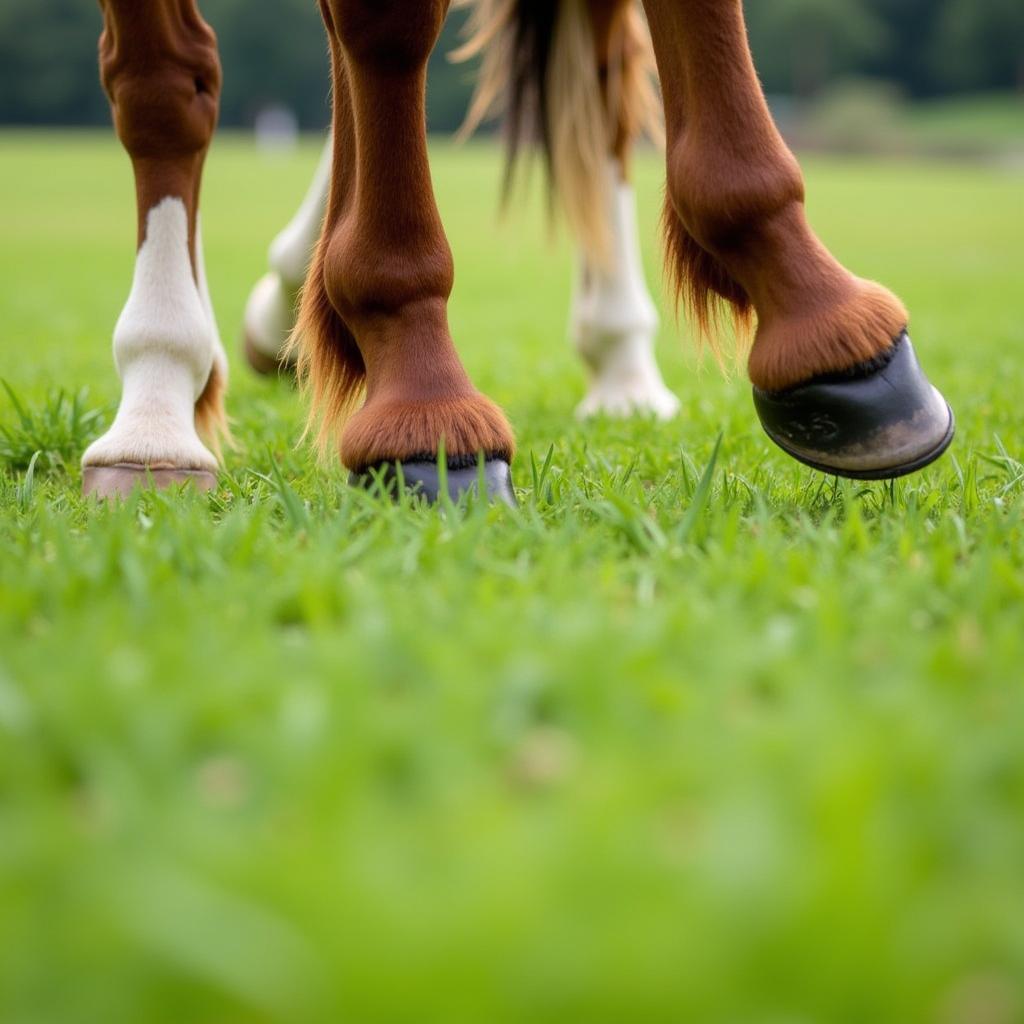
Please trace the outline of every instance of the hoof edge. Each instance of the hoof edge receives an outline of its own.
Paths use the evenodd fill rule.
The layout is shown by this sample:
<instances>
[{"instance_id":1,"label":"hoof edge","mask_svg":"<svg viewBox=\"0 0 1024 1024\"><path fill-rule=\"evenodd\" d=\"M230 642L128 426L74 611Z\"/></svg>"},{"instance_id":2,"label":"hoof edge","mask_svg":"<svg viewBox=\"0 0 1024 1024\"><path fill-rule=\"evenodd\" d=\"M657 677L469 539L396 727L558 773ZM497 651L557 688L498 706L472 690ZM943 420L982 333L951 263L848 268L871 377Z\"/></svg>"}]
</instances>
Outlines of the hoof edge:
<instances>
[{"instance_id":1,"label":"hoof edge","mask_svg":"<svg viewBox=\"0 0 1024 1024\"><path fill-rule=\"evenodd\" d=\"M862 480L886 480L913 473L939 458L951 444L956 429L953 411L939 392L930 384L916 358L909 336L904 331L896 340L888 358L865 367L860 373L826 375L782 392L767 392L754 387L754 404L763 427L770 439L791 457L821 472Z\"/></svg>"},{"instance_id":2,"label":"hoof edge","mask_svg":"<svg viewBox=\"0 0 1024 1024\"><path fill-rule=\"evenodd\" d=\"M407 492L417 494L432 504L440 498L442 482L436 462L415 459L404 462L389 462L352 473L349 479L350 485L370 490L379 482L397 496L401 479ZM489 501L502 503L512 507L517 505L509 463L500 457L485 460L482 468L483 482L486 497ZM466 493L477 492L480 484L481 470L475 463L450 465L447 470L447 494L451 500L457 501Z\"/></svg>"},{"instance_id":3,"label":"hoof edge","mask_svg":"<svg viewBox=\"0 0 1024 1024\"><path fill-rule=\"evenodd\" d=\"M201 492L213 490L217 485L217 476L209 471L146 466L132 463L122 463L109 466L88 466L83 469L82 488L83 495L103 499L128 496L137 489L164 489L174 485L189 483L193 485Z\"/></svg>"}]
</instances>

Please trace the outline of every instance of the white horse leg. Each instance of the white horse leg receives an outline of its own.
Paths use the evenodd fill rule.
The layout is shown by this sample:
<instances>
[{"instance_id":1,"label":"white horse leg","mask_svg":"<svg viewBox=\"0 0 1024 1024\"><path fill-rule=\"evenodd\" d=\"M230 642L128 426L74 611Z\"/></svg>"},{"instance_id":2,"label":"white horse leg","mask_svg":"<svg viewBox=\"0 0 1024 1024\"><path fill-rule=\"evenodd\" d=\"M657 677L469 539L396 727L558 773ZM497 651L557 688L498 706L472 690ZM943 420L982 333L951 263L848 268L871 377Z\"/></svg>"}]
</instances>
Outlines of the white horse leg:
<instances>
[{"instance_id":1,"label":"white horse leg","mask_svg":"<svg viewBox=\"0 0 1024 1024\"><path fill-rule=\"evenodd\" d=\"M197 427L214 439L227 428L223 400L228 370L214 320L204 271L198 212L202 165L215 129L221 75L215 35L202 19L195 0L100 0L105 24L99 47L101 78L111 104L115 129L133 163L137 198L138 247L131 291L114 330L113 351L123 390L113 425L83 454L83 491L103 497L127 493L135 487L189 481L204 489L216 485L217 458L200 439Z\"/></svg>"},{"instance_id":2,"label":"white horse leg","mask_svg":"<svg viewBox=\"0 0 1024 1024\"><path fill-rule=\"evenodd\" d=\"M116 418L108 431L88 448L83 457L85 493L109 494L130 489L134 478L143 483L148 472L157 484L192 478L201 486L213 486L218 461L199 438L196 428L196 407L218 361L226 378L226 368L201 270L200 241L196 239L197 273L194 277L189 248L187 209L181 199L167 196L148 212L144 241L138 250L131 292L115 328L113 343L115 361L122 383L122 395Z\"/></svg>"},{"instance_id":3,"label":"white horse leg","mask_svg":"<svg viewBox=\"0 0 1024 1024\"><path fill-rule=\"evenodd\" d=\"M298 294L303 284L313 250L320 236L330 184L332 160L332 144L329 136L310 188L294 217L274 240L269 249L269 272L260 279L251 292L244 315L244 339L246 355L251 366L260 373L271 373L288 364L282 352L296 321Z\"/></svg>"},{"instance_id":4,"label":"white horse leg","mask_svg":"<svg viewBox=\"0 0 1024 1024\"><path fill-rule=\"evenodd\" d=\"M636 202L633 187L621 179L617 161L608 164L612 182L608 192L610 207L608 211L612 248L608 267L598 268L582 258L570 313L570 334L591 374L589 392L576 410L580 418L601 414L623 417L635 414L652 415L660 419L670 419L680 411L679 399L666 387L655 358L654 345L659 320L644 278L636 219Z\"/></svg>"}]
</instances>

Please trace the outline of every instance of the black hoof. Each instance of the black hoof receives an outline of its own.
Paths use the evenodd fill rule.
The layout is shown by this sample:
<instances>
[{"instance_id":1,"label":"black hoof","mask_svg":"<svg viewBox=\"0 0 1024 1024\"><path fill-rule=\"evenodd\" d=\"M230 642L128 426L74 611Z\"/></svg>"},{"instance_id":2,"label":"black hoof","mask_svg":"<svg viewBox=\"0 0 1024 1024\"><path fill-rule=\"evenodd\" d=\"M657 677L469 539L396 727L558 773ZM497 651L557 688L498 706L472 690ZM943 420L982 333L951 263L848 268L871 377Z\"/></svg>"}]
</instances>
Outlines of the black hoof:
<instances>
[{"instance_id":1,"label":"black hoof","mask_svg":"<svg viewBox=\"0 0 1024 1024\"><path fill-rule=\"evenodd\" d=\"M366 489L373 488L378 481L393 495L399 494L399 479L403 480L406 491L419 495L432 503L437 502L441 492L442 484L437 463L425 460L411 460L403 463L387 463L352 474L349 483ZM447 469L447 494L455 502L466 493L477 492L482 478L485 495L490 502L499 502L513 507L517 505L509 464L501 458L486 459L481 469L475 462L471 464L459 463Z\"/></svg>"},{"instance_id":2,"label":"black hoof","mask_svg":"<svg viewBox=\"0 0 1024 1024\"><path fill-rule=\"evenodd\" d=\"M921 469L937 459L949 447L954 435L954 414L942 395L931 385L917 361L910 338L904 330L884 359L846 373L823 375L803 385L779 392L766 392L754 387L754 403L762 425L770 438L791 457L822 472L857 479L877 480L899 477Z\"/></svg>"}]
</instances>

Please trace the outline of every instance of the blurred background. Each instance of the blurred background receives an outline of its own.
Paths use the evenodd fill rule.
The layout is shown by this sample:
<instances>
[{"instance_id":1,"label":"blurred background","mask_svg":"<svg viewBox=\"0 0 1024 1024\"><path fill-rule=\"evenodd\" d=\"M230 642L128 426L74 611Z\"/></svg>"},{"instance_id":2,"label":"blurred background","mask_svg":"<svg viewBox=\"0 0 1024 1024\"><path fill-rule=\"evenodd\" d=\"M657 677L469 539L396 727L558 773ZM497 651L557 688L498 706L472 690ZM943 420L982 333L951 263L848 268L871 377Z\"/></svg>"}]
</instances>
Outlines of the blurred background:
<instances>
[{"instance_id":1,"label":"blurred background","mask_svg":"<svg viewBox=\"0 0 1024 1024\"><path fill-rule=\"evenodd\" d=\"M753 48L762 77L783 130L799 148L946 155L998 155L1020 160L1024 146L1024 2L1009 0L751 0L747 12ZM220 36L225 74L221 124L230 127L252 127L264 116L274 128L318 129L327 123L329 102L326 46L317 6L312 0L278 0L256 4L242 0L203 0L203 12ZM4 0L0 6L0 125L107 125L109 112L96 75L96 42L101 23L98 4L81 0ZM455 10L433 59L429 93L429 128L434 133L450 133L461 122L472 83L473 69L448 62L465 20L465 11Z\"/></svg>"}]
</instances>

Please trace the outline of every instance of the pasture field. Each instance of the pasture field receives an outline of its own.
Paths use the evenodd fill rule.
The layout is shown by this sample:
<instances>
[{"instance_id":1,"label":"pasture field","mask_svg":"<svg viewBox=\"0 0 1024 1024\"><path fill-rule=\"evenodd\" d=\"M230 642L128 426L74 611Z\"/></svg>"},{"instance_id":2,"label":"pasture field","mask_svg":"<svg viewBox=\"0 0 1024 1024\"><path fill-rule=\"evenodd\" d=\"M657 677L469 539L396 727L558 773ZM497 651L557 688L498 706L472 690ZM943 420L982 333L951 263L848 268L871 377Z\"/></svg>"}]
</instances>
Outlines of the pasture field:
<instances>
[{"instance_id":1,"label":"pasture field","mask_svg":"<svg viewBox=\"0 0 1024 1024\"><path fill-rule=\"evenodd\" d=\"M564 337L571 259L564 241L547 242L538 199L497 222L498 153L489 147L434 146L436 186L458 265L452 325L475 382L506 407L519 434L520 509L395 507L349 489L338 467L319 467L299 441L302 404L288 383L253 378L238 359L237 324L270 240L297 204L317 156L313 140L292 157L260 158L246 139L222 137L209 162L203 222L214 301L233 363L230 402L237 441L216 494L149 494L101 508L79 499L78 455L117 403L109 334L129 288L135 227L130 167L111 135L0 135L0 373L12 390L0 396L0 1014L3 1024L237 1024L248 1022L844 1024L1010 1024L1024 1020L1024 638L1024 181L1018 172L973 166L808 160L811 219L847 264L896 288L913 311L912 332L928 370L957 409L959 438L940 464L895 485L840 484L790 462L761 435L741 373L725 379L666 314L659 355L684 412L674 424L573 421L584 376ZM646 260L657 283L660 159L649 153L637 165Z\"/></svg>"}]
</instances>

